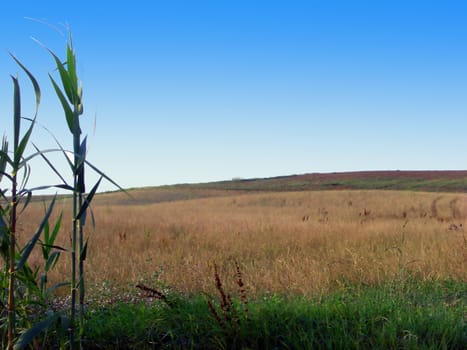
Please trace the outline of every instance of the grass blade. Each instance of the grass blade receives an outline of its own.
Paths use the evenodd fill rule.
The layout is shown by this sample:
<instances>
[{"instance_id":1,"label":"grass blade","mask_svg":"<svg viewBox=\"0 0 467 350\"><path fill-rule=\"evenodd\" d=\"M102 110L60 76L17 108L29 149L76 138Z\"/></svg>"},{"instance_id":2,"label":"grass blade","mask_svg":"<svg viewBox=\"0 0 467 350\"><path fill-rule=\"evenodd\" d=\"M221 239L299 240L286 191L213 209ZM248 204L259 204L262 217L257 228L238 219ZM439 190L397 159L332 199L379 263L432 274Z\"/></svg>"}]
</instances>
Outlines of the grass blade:
<instances>
[{"instance_id":1,"label":"grass blade","mask_svg":"<svg viewBox=\"0 0 467 350\"><path fill-rule=\"evenodd\" d=\"M88 195L87 195L85 200L82 205L76 217L76 220L80 220L83 215L84 215L92 200L95 194L102 179L102 177L101 177L94 186Z\"/></svg>"},{"instance_id":2,"label":"grass blade","mask_svg":"<svg viewBox=\"0 0 467 350\"><path fill-rule=\"evenodd\" d=\"M34 143L33 142L33 147L35 148L37 152L36 155L40 155L49 166L52 170L60 179L63 183L63 184L68 185L66 181L60 173L53 165L50 161L45 155L44 152L40 151Z\"/></svg>"},{"instance_id":3,"label":"grass blade","mask_svg":"<svg viewBox=\"0 0 467 350\"><path fill-rule=\"evenodd\" d=\"M6 169L6 166L8 162L9 158L7 155L8 149L8 142L5 136L3 136L2 142L2 146L0 152L0 183L2 179L2 177Z\"/></svg>"},{"instance_id":4,"label":"grass blade","mask_svg":"<svg viewBox=\"0 0 467 350\"><path fill-rule=\"evenodd\" d=\"M31 173L31 168L29 164L26 164L26 165L22 167L24 172L19 189L18 196L20 191L23 189L24 189L29 179L29 177Z\"/></svg>"},{"instance_id":5,"label":"grass blade","mask_svg":"<svg viewBox=\"0 0 467 350\"><path fill-rule=\"evenodd\" d=\"M49 222L47 221L44 226L44 231L43 229L44 235L43 233L44 239L44 241L47 242L49 241L49 237L50 227ZM51 249L46 246L42 244L41 244L43 256L44 261L45 260L47 260L48 256L49 253Z\"/></svg>"},{"instance_id":6,"label":"grass blade","mask_svg":"<svg viewBox=\"0 0 467 350\"><path fill-rule=\"evenodd\" d=\"M25 201L23 206L19 214L20 215L22 214L29 204L32 198L32 192L28 191L26 193L26 201ZM24 195L23 193L18 193L19 196L23 197Z\"/></svg>"},{"instance_id":7,"label":"grass blade","mask_svg":"<svg viewBox=\"0 0 467 350\"><path fill-rule=\"evenodd\" d=\"M60 251L56 250L57 251L53 251L47 260L46 263L45 267L45 271L48 271L50 268L54 268L56 264L57 263L61 253Z\"/></svg>"},{"instance_id":8,"label":"grass blade","mask_svg":"<svg viewBox=\"0 0 467 350\"><path fill-rule=\"evenodd\" d=\"M78 86L78 80L76 70L76 58L71 45L67 44L66 50L67 54L67 64L68 76L71 81L71 86L75 87Z\"/></svg>"},{"instance_id":9,"label":"grass blade","mask_svg":"<svg viewBox=\"0 0 467 350\"><path fill-rule=\"evenodd\" d=\"M55 202L57 195L55 195L52 200L50 205L36 232L30 240L26 245L22 253L19 261L16 266L17 271L18 270L22 269L33 249L38 240L40 235L44 229L45 225L49 218L52 212Z\"/></svg>"},{"instance_id":10,"label":"grass blade","mask_svg":"<svg viewBox=\"0 0 467 350\"><path fill-rule=\"evenodd\" d=\"M34 88L36 99L36 105L35 116L37 115L41 97L41 91L38 83L34 76L30 73L28 69L17 59L14 55L10 53L10 55L15 61L23 70L28 76L31 81Z\"/></svg>"},{"instance_id":11,"label":"grass blade","mask_svg":"<svg viewBox=\"0 0 467 350\"><path fill-rule=\"evenodd\" d=\"M47 185L34 187L29 189L25 189L18 193L19 194L23 195L23 194L28 192L32 192L49 189L54 188L62 189L67 190L73 190L73 188L71 186L62 184L57 184L55 185Z\"/></svg>"},{"instance_id":12,"label":"grass blade","mask_svg":"<svg viewBox=\"0 0 467 350\"><path fill-rule=\"evenodd\" d=\"M128 196L133 197L127 191L120 186L114 181L104 173L96 167L91 163L86 160L85 159L85 163L101 176L101 177L105 179L111 183L115 186L120 190L128 195Z\"/></svg>"},{"instance_id":13,"label":"grass blade","mask_svg":"<svg viewBox=\"0 0 467 350\"><path fill-rule=\"evenodd\" d=\"M46 241L47 244L53 244L55 241L60 229L63 215L63 211L59 216L56 222L49 241Z\"/></svg>"},{"instance_id":14,"label":"grass blade","mask_svg":"<svg viewBox=\"0 0 467 350\"><path fill-rule=\"evenodd\" d=\"M55 152L61 152L64 156L67 161L68 164L73 171L74 167L74 166L70 159L68 155L73 153L70 151L65 150L59 143L59 149L51 149L43 150L39 152L36 152L24 158L20 164L20 166L22 166L29 161L34 158L42 154L50 153Z\"/></svg>"},{"instance_id":15,"label":"grass blade","mask_svg":"<svg viewBox=\"0 0 467 350\"><path fill-rule=\"evenodd\" d=\"M0 159L2 159L2 163L4 161L11 166L13 166L13 162L6 152L7 151L0 150ZM5 167L6 169L6 165L5 163Z\"/></svg>"},{"instance_id":16,"label":"grass blade","mask_svg":"<svg viewBox=\"0 0 467 350\"><path fill-rule=\"evenodd\" d=\"M39 241L39 244L42 246L44 246L48 248L51 248L59 250L66 252L68 252L68 250L62 247L56 245L50 244L50 245Z\"/></svg>"},{"instance_id":17,"label":"grass blade","mask_svg":"<svg viewBox=\"0 0 467 350\"><path fill-rule=\"evenodd\" d=\"M80 258L79 256L80 261L85 261L86 259L87 254L88 240L86 240L85 244L82 251L80 253Z\"/></svg>"},{"instance_id":18,"label":"grass blade","mask_svg":"<svg viewBox=\"0 0 467 350\"><path fill-rule=\"evenodd\" d=\"M75 96L76 98L76 91L75 91L73 83L67 70L66 70L64 65L58 57L49 49L47 49L51 54L55 60L56 66L59 72L61 80L63 86L69 102L73 105L75 105L77 101L76 102Z\"/></svg>"},{"instance_id":19,"label":"grass blade","mask_svg":"<svg viewBox=\"0 0 467 350\"><path fill-rule=\"evenodd\" d=\"M27 131L21 140L20 144L15 149L14 160L15 158L15 165L16 163L19 168L22 159L24 151L27 145L33 129L33 124L31 124Z\"/></svg>"},{"instance_id":20,"label":"grass blade","mask_svg":"<svg viewBox=\"0 0 467 350\"><path fill-rule=\"evenodd\" d=\"M49 74L52 84L57 95L62 105L63 109L65 113L66 120L71 133L74 134L75 125L75 121L74 118L76 117L73 112L66 99L66 98L60 88L55 81L51 75ZM77 133L81 133L80 129Z\"/></svg>"},{"instance_id":21,"label":"grass blade","mask_svg":"<svg viewBox=\"0 0 467 350\"><path fill-rule=\"evenodd\" d=\"M19 142L20 127L21 117L21 106L20 89L18 79L19 78L11 76L14 85L13 108L14 131L14 150L16 150L18 146ZM14 163L17 167L18 162L16 155L16 151L14 157Z\"/></svg>"},{"instance_id":22,"label":"grass blade","mask_svg":"<svg viewBox=\"0 0 467 350\"><path fill-rule=\"evenodd\" d=\"M51 327L53 323L54 323L60 318L60 314L54 312L51 316L40 322L39 322L22 334L19 338L14 347L14 350L20 350L24 349L42 332L46 330Z\"/></svg>"},{"instance_id":23,"label":"grass blade","mask_svg":"<svg viewBox=\"0 0 467 350\"><path fill-rule=\"evenodd\" d=\"M14 162L16 167L18 167L22 158L25 148L28 142L33 129L34 123L31 124L21 141L19 141L20 135L21 113L21 101L19 83L18 78L12 77L14 84L14 151ZM10 54L16 62L25 72L28 76L34 88L36 98L35 113L35 117L38 111L40 102L41 94L39 86L35 78L15 56Z\"/></svg>"},{"instance_id":24,"label":"grass blade","mask_svg":"<svg viewBox=\"0 0 467 350\"><path fill-rule=\"evenodd\" d=\"M25 117L24 119L34 123L35 124L37 124L49 134L55 141L59 149L53 149L43 150L42 153L48 153L53 152L60 151L66 155L66 152L58 140L52 132L47 128L36 121L36 120L28 118ZM36 153L24 159L23 162L24 162L28 161L38 155ZM67 161L70 166L71 169L73 169L73 165L68 157L66 157Z\"/></svg>"}]
</instances>

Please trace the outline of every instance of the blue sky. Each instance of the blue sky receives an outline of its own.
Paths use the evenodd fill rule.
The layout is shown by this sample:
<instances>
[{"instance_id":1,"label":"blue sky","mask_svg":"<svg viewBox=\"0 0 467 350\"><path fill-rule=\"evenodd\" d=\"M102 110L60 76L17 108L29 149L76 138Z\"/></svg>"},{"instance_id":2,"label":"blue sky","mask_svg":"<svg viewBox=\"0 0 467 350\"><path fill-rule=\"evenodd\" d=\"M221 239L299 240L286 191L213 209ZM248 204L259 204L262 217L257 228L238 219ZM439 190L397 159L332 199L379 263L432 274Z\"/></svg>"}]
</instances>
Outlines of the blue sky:
<instances>
[{"instance_id":1,"label":"blue sky","mask_svg":"<svg viewBox=\"0 0 467 350\"><path fill-rule=\"evenodd\" d=\"M83 0L73 8L60 1L32 1L0 2L0 132L10 133L12 84L9 75L19 73L23 88L25 114L32 110L31 92L26 80L6 53L11 50L37 77L44 93L38 120L49 128L67 149L71 147L71 137L47 76L54 69L51 57L30 38L36 38L63 57L67 36L61 23L67 23L72 30L78 61L78 73L83 84L85 113L81 122L90 143L88 158L125 188L188 182L202 182L243 177L264 177L302 173L365 170L467 169L467 1L335 1L329 0L289 1L183 1L171 0L103 2ZM53 181L53 176L40 161L34 162L31 185ZM49 136L38 128L32 138L41 149L53 146ZM45 25L25 18L35 18L57 26L65 36Z\"/></svg>"}]
</instances>

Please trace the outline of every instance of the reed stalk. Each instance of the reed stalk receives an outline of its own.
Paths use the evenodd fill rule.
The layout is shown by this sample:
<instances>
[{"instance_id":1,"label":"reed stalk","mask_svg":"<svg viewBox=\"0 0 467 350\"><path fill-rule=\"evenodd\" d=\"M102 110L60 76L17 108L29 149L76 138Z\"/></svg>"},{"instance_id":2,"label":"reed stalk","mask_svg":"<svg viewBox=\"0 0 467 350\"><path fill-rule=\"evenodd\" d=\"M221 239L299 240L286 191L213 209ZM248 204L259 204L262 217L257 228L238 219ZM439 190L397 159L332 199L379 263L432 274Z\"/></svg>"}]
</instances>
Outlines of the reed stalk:
<instances>
[{"instance_id":1,"label":"reed stalk","mask_svg":"<svg viewBox=\"0 0 467 350\"><path fill-rule=\"evenodd\" d=\"M14 87L13 100L13 160L8 153L8 142L4 137L0 154L0 179L5 175L11 182L11 201L4 213L7 213L8 219L8 227L4 227L5 219L1 218L2 237L8 236L8 245L6 261L8 268L8 279L7 334L8 350L12 349L15 343L16 331L16 313L17 313L15 300L16 282L16 277L17 271L23 268L35 242L31 241L30 250L28 247L18 255L16 239L18 214L17 207L20 198L18 180L18 174L21 169L24 169L24 173L23 186L29 175L29 169L27 165L23 160L23 154L28 143L31 134L38 109L40 100L40 90L36 80L28 70L13 56L12 57L24 71L25 71L33 85L36 97L36 113L32 122L23 137L20 136L22 115L21 114L21 97L19 81L17 77L12 77ZM10 174L5 173L7 165L11 167ZM1 197L6 198L3 192ZM40 233L33 236L37 238ZM20 258L18 262L15 259Z\"/></svg>"},{"instance_id":2,"label":"reed stalk","mask_svg":"<svg viewBox=\"0 0 467 350\"><path fill-rule=\"evenodd\" d=\"M15 335L15 312L16 314L15 305L15 266L16 244L16 232L17 210L16 212L17 204L17 176L15 172L12 178L12 199L11 206L10 229L9 233L10 237L9 248L10 248L9 255L9 277L8 306L8 349L13 350Z\"/></svg>"},{"instance_id":3,"label":"reed stalk","mask_svg":"<svg viewBox=\"0 0 467 350\"><path fill-rule=\"evenodd\" d=\"M66 46L66 60L64 64L53 52L49 50L53 57L60 75L63 92L53 78L49 75L54 88L63 108L68 126L73 138L73 161L70 165L72 169L73 177L72 231L71 238L71 277L70 286L71 300L70 323L70 342L72 347L75 347L76 307L76 295L78 287L79 289L79 300L80 304L79 313L79 325L82 330L84 315L84 267L81 257L83 250L83 231L80 218L77 217L83 205L84 177L85 143L81 144L81 132L79 118L83 113L82 96L82 90L79 84L76 72L76 59L72 44L72 39L70 34L70 39ZM77 271L77 253L80 258L78 269Z\"/></svg>"},{"instance_id":4,"label":"reed stalk","mask_svg":"<svg viewBox=\"0 0 467 350\"><path fill-rule=\"evenodd\" d=\"M101 181L103 177L120 189L122 189L115 182L86 160L86 146L87 138L80 139L82 133L79 119L83 112L82 95L83 91L76 72L76 57L72 43L71 33L66 48L66 59L64 64L51 50L48 50L54 58L60 78L62 89L49 73L50 78L55 91L62 105L68 127L73 137L73 161L67 159L72 170L73 177L72 198L72 217L71 254L71 279L70 283L71 295L70 330L70 342L73 348L76 343L76 317L77 291L78 293L78 321L80 332L79 343L81 348L81 336L84 329L85 279L85 270L84 263L86 256L88 242L85 238L84 229L87 211ZM85 191L85 164L100 175L100 179L96 182L87 195ZM61 150L66 153L60 145Z\"/></svg>"}]
</instances>

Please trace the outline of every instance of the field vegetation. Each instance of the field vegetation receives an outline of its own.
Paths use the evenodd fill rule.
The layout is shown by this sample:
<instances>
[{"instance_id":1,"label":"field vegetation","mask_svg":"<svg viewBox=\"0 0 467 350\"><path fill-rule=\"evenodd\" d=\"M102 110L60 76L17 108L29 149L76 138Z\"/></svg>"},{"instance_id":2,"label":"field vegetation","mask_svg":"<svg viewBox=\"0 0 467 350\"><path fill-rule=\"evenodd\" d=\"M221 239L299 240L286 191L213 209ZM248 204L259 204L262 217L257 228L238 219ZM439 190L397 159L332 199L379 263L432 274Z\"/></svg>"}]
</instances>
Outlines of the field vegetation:
<instances>
[{"instance_id":1,"label":"field vegetation","mask_svg":"<svg viewBox=\"0 0 467 350\"><path fill-rule=\"evenodd\" d=\"M149 283L163 284L183 293L191 294L212 289L212 263L217 263L223 275L232 282L235 271L232 264L234 260L240 264L251 296L267 293L283 293L293 295L306 295L333 291L350 283L373 285L406 277L410 275L424 280L465 279L466 237L464 229L466 223L467 199L466 194L387 191L333 191L236 194L231 192L193 191L189 196L206 198L171 201L170 190L160 190L159 195L163 202L138 204L138 192L133 192L136 205L120 204L118 194L107 194L96 197L93 209L94 215L99 218L90 238L87 279L96 284L106 281L119 288L133 287L143 280ZM28 225L34 225L33 216L40 218L43 213L42 205L36 205L20 224L25 233L29 231ZM64 262L56 272L66 274L69 268ZM63 245L70 237L64 232L61 237ZM115 256L126 263L115 263ZM64 211L67 207L67 199L63 199ZM158 191L153 189L155 199ZM181 194L175 192L175 198Z\"/></svg>"},{"instance_id":2,"label":"field vegetation","mask_svg":"<svg viewBox=\"0 0 467 350\"><path fill-rule=\"evenodd\" d=\"M148 341L136 334L160 321L158 327L175 332L165 346L202 348L281 347L278 343L264 344L268 331L274 334L271 322L285 328L288 321L293 323L284 335L290 347L345 348L345 340L357 339L351 348L403 347L412 348L449 345L459 349L466 336L465 318L467 241L464 228L467 222L467 195L460 193L430 193L426 192L365 190L276 192L241 192L221 190L192 189L184 193L179 187L129 191L133 198L117 193L100 194L94 198L93 213L98 219L90 238L87 266L88 302L97 307L93 317L108 318L116 330L94 326L88 330L93 338L105 337L110 349L116 343L150 347L151 342L161 341L160 332L153 329ZM257 332L265 338L253 344L245 326L226 331L222 298L216 278L225 294L233 297L236 310L242 315L242 298L248 299L249 318L256 313L257 322L265 322ZM19 226L24 230L43 214L43 206L38 201L28 208L30 214ZM176 301L177 308L169 307L147 307L148 300L158 301L161 297ZM69 267L65 260L49 277L60 281L67 275ZM317 334L308 333L307 322L324 322ZM208 328L217 330L218 344L213 346ZM62 198L55 206L67 211L69 198ZM434 313L439 317L426 330L427 315ZM163 316L169 314L179 320L180 329ZM209 307L209 300L215 308L218 299L218 322ZM132 340L119 336L123 330L131 329ZM57 240L69 241L69 233L63 232ZM185 336L193 343L174 345ZM127 322L140 314L139 326ZM384 330L380 329L379 318L388 320ZM343 338L335 338L340 331L351 332ZM303 335L294 344L297 328ZM325 339L339 339L337 343L326 344ZM337 327L334 332L322 334L329 327ZM244 292L239 291L239 270ZM280 321L284 309L291 313Z\"/></svg>"}]
</instances>

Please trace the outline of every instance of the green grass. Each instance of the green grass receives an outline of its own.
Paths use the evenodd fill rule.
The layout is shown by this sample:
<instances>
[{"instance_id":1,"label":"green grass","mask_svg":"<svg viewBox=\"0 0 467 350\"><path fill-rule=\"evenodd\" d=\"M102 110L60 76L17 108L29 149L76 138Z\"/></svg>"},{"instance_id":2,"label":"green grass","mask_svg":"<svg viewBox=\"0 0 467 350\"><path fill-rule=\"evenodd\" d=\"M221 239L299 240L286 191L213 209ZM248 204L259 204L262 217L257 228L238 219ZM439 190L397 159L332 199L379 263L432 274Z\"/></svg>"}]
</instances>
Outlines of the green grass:
<instances>
[{"instance_id":1,"label":"green grass","mask_svg":"<svg viewBox=\"0 0 467 350\"><path fill-rule=\"evenodd\" d=\"M463 349L467 341L466 312L467 286L465 282L446 281L442 282L422 282L412 281L399 285L391 284L373 287L349 286L347 290L325 296L309 298L286 298L279 295L272 295L249 301L247 313L242 309L240 300L233 300L237 312L230 323L226 322L223 328L214 318L207 305L207 297L202 295L188 297L172 296L175 305L170 307L159 301L151 305L120 303L106 307L93 307L87 316L84 346L89 349L151 349L156 348L179 349Z\"/></svg>"}]
</instances>

